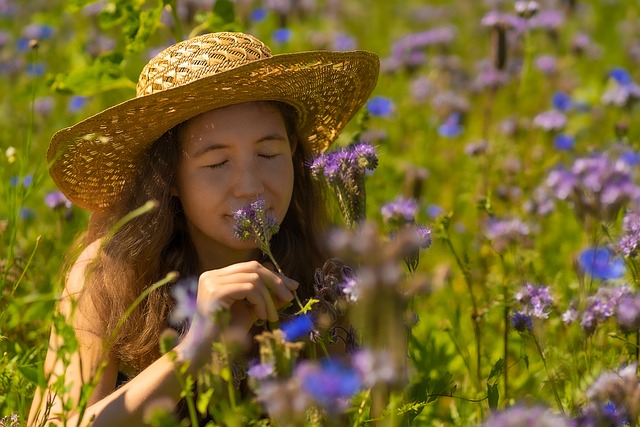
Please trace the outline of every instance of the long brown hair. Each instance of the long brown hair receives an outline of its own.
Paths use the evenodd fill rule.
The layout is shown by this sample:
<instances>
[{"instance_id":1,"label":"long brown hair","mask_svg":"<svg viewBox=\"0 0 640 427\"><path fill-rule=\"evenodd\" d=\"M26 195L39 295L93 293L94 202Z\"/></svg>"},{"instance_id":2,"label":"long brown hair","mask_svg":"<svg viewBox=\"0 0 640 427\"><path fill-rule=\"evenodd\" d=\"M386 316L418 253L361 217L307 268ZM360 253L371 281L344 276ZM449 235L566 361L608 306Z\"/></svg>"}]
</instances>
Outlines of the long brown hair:
<instances>
[{"instance_id":1,"label":"long brown hair","mask_svg":"<svg viewBox=\"0 0 640 427\"><path fill-rule=\"evenodd\" d=\"M107 214L93 214L90 220L89 239L106 236L117 220L150 200L158 201L158 208L128 222L104 244L91 269L84 296L88 296L103 321L106 330L99 332L108 337L112 333L125 311L145 289L163 278L169 271L177 271L182 278L199 274L198 258L188 233L179 199L171 194L181 148L177 137L178 126L166 133L148 149L138 163L140 167L134 180L121 199L121 203ZM300 139L295 128L296 118L293 108L284 103L268 102L276 105L282 114L290 140L293 144L294 184L291 202L279 231L272 240L272 250L285 274L301 283L298 294L302 300L311 295L315 269L322 266L326 258L320 236L327 223L324 192L311 176L307 165L311 156L310 148ZM129 315L116 335L111 349L121 364L137 373L159 357L158 336L168 326L167 319L174 305L169 286L163 286L153 292Z\"/></svg>"}]
</instances>

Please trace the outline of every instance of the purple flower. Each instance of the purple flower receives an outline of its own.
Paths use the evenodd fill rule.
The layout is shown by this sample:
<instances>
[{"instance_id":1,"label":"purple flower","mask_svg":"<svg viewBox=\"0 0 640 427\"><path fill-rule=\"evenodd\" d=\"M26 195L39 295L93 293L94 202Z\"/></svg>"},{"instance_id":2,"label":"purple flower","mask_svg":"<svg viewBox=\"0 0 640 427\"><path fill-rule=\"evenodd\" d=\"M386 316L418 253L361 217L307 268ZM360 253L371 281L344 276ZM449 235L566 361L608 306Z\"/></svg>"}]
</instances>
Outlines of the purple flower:
<instances>
[{"instance_id":1,"label":"purple flower","mask_svg":"<svg viewBox=\"0 0 640 427\"><path fill-rule=\"evenodd\" d=\"M252 22L261 22L265 19L267 15L267 11L263 8L256 8L250 13L250 18Z\"/></svg>"},{"instance_id":2,"label":"purple flower","mask_svg":"<svg viewBox=\"0 0 640 427\"><path fill-rule=\"evenodd\" d=\"M54 34L54 27L44 24L29 24L23 28L21 34L23 38L30 39L46 40L51 38Z\"/></svg>"},{"instance_id":3,"label":"purple flower","mask_svg":"<svg viewBox=\"0 0 640 427\"><path fill-rule=\"evenodd\" d=\"M514 311L511 316L511 322L512 326L516 331L521 332L531 332L533 329L533 321L531 316L521 311Z\"/></svg>"},{"instance_id":4,"label":"purple flower","mask_svg":"<svg viewBox=\"0 0 640 427\"><path fill-rule=\"evenodd\" d=\"M604 221L609 221L616 216L620 208L631 202L640 202L640 188L635 184L631 168L624 161L611 159L607 154L595 154L590 157L576 159L570 169L561 167L550 172L546 181L546 186L557 199L567 201L573 208L575 213L580 220L593 219Z\"/></svg>"},{"instance_id":5,"label":"purple flower","mask_svg":"<svg viewBox=\"0 0 640 427\"><path fill-rule=\"evenodd\" d=\"M371 116L376 117L387 117L393 114L395 108L393 102L388 98L381 96L375 96L368 101L366 105L367 110Z\"/></svg>"},{"instance_id":6,"label":"purple flower","mask_svg":"<svg viewBox=\"0 0 640 427\"><path fill-rule=\"evenodd\" d=\"M440 206L435 204L431 204L427 206L426 211L427 215L432 218L436 218L437 217L444 212L444 209Z\"/></svg>"},{"instance_id":7,"label":"purple flower","mask_svg":"<svg viewBox=\"0 0 640 427\"><path fill-rule=\"evenodd\" d=\"M418 202L414 199L406 199L402 197L398 197L397 199L384 205L381 209L382 216L385 223L390 225L395 228L408 224L412 224L415 223L415 219L418 209Z\"/></svg>"},{"instance_id":8,"label":"purple flower","mask_svg":"<svg viewBox=\"0 0 640 427\"><path fill-rule=\"evenodd\" d=\"M592 334L598 325L603 323L612 317L616 315L616 309L621 299L626 295L631 294L631 289L627 286L609 287L603 286L598 289L595 295L588 297L587 301L587 305L581 316L580 325L583 330L588 334Z\"/></svg>"},{"instance_id":9,"label":"purple flower","mask_svg":"<svg viewBox=\"0 0 640 427\"><path fill-rule=\"evenodd\" d=\"M623 260L619 257L614 256L613 252L607 247L596 247L592 248L588 248L582 251L579 257L578 262L583 272L591 276L595 279L604 280L609 280L621 278L625 272L625 265Z\"/></svg>"},{"instance_id":10,"label":"purple flower","mask_svg":"<svg viewBox=\"0 0 640 427\"><path fill-rule=\"evenodd\" d=\"M333 42L333 50L340 51L346 51L355 50L357 47L357 41L352 37L346 34L340 33L335 35Z\"/></svg>"},{"instance_id":11,"label":"purple flower","mask_svg":"<svg viewBox=\"0 0 640 427\"><path fill-rule=\"evenodd\" d=\"M624 330L633 331L640 329L640 293L635 293L622 296L616 310L616 321Z\"/></svg>"},{"instance_id":12,"label":"purple flower","mask_svg":"<svg viewBox=\"0 0 640 427\"><path fill-rule=\"evenodd\" d=\"M550 75L554 74L557 70L557 61L554 56L546 55L541 55L536 57L534 62L537 69L541 71L544 75Z\"/></svg>"},{"instance_id":13,"label":"purple flower","mask_svg":"<svg viewBox=\"0 0 640 427\"><path fill-rule=\"evenodd\" d=\"M272 236L279 231L279 224L274 216L269 212L265 211L265 199L259 198L243 208L238 210L234 214L235 223L234 230L235 237L243 241L252 238L264 253L270 254L270 249L269 244Z\"/></svg>"},{"instance_id":14,"label":"purple flower","mask_svg":"<svg viewBox=\"0 0 640 427\"><path fill-rule=\"evenodd\" d=\"M485 234L488 239L491 240L496 250L501 251L505 250L510 246L526 242L531 233L531 227L520 220L516 218L510 219L498 219L492 218L486 225L484 229Z\"/></svg>"},{"instance_id":15,"label":"purple flower","mask_svg":"<svg viewBox=\"0 0 640 427\"><path fill-rule=\"evenodd\" d=\"M313 319L311 314L305 313L294 317L286 323L282 324L281 329L284 334L286 340L291 342L308 335L314 328Z\"/></svg>"},{"instance_id":16,"label":"purple flower","mask_svg":"<svg viewBox=\"0 0 640 427\"><path fill-rule=\"evenodd\" d=\"M558 131L562 130L566 126L567 120L565 114L560 111L554 109L539 114L535 117L533 121L533 125L546 131Z\"/></svg>"},{"instance_id":17,"label":"purple flower","mask_svg":"<svg viewBox=\"0 0 640 427\"><path fill-rule=\"evenodd\" d=\"M458 113L451 113L448 117L443 124L438 127L438 132L441 136L449 138L453 138L459 136L463 132L463 128L460 123L461 115Z\"/></svg>"},{"instance_id":18,"label":"purple flower","mask_svg":"<svg viewBox=\"0 0 640 427\"><path fill-rule=\"evenodd\" d=\"M492 412L488 419L482 425L482 427L511 427L534 426L563 427L567 427L571 426L570 421L562 415L555 414L547 408L540 406L527 407L522 405L516 405L507 408L501 411Z\"/></svg>"},{"instance_id":19,"label":"purple flower","mask_svg":"<svg viewBox=\"0 0 640 427\"><path fill-rule=\"evenodd\" d=\"M267 379L272 377L275 373L275 366L271 363L257 363L248 368L247 375L252 378L259 381L263 381Z\"/></svg>"},{"instance_id":20,"label":"purple flower","mask_svg":"<svg viewBox=\"0 0 640 427\"><path fill-rule=\"evenodd\" d=\"M68 107L67 107L69 111L74 113L79 111L85 106L87 99L86 97L80 96L74 96L69 100Z\"/></svg>"},{"instance_id":21,"label":"purple flower","mask_svg":"<svg viewBox=\"0 0 640 427\"><path fill-rule=\"evenodd\" d=\"M63 209L64 208L69 209L72 207L72 203L68 200L64 194L58 191L51 191L45 196L44 200L46 205L53 210Z\"/></svg>"},{"instance_id":22,"label":"purple flower","mask_svg":"<svg viewBox=\"0 0 640 427\"><path fill-rule=\"evenodd\" d=\"M634 211L629 211L624 216L622 224L624 233L619 240L618 246L622 254L629 257L637 255L640 248L640 212Z\"/></svg>"},{"instance_id":23,"label":"purple flower","mask_svg":"<svg viewBox=\"0 0 640 427\"><path fill-rule=\"evenodd\" d=\"M300 382L305 393L333 414L342 412L348 407L349 399L361 390L362 383L358 374L354 369L334 362L328 361L322 364L315 362L305 361L298 365L294 375Z\"/></svg>"},{"instance_id":24,"label":"purple flower","mask_svg":"<svg viewBox=\"0 0 640 427\"><path fill-rule=\"evenodd\" d=\"M190 324L194 317L197 311L197 294L198 282L194 277L180 280L171 287L171 292L175 302L175 305L171 313L170 320L171 324L178 326L185 324Z\"/></svg>"},{"instance_id":25,"label":"purple flower","mask_svg":"<svg viewBox=\"0 0 640 427\"><path fill-rule=\"evenodd\" d=\"M537 318L548 318L550 308L553 303L553 298L550 293L550 288L547 286L538 286L528 283L515 295L515 299L521 304L523 313Z\"/></svg>"},{"instance_id":26,"label":"purple flower","mask_svg":"<svg viewBox=\"0 0 640 427\"><path fill-rule=\"evenodd\" d=\"M333 151L320 154L310 165L311 174L314 178L323 180L332 187L342 213L347 223L352 226L365 218L366 198L366 191L364 180L366 172L374 170L378 163L378 158L373 146L367 143L358 143Z\"/></svg>"},{"instance_id":27,"label":"purple flower","mask_svg":"<svg viewBox=\"0 0 640 427\"><path fill-rule=\"evenodd\" d=\"M352 357L352 365L360 377L363 384L367 387L372 387L378 384L392 384L400 379L400 374L397 369L393 360L393 354L388 351L375 351L367 349L363 349L356 352Z\"/></svg>"}]
</instances>

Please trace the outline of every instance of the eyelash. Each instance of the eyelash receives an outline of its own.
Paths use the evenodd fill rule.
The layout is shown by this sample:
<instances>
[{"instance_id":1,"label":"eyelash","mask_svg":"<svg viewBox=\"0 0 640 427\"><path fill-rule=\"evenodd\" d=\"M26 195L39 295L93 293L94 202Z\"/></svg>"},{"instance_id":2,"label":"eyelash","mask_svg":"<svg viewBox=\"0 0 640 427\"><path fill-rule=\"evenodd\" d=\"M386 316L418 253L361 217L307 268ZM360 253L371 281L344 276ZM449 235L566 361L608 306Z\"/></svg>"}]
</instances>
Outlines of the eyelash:
<instances>
[{"instance_id":1,"label":"eyelash","mask_svg":"<svg viewBox=\"0 0 640 427\"><path fill-rule=\"evenodd\" d=\"M227 160L217 164L209 165L208 164L207 168L212 169L216 169L223 166L224 165L229 161ZM275 154L271 155L260 155L258 156L268 160L273 159L278 156L278 154Z\"/></svg>"}]
</instances>

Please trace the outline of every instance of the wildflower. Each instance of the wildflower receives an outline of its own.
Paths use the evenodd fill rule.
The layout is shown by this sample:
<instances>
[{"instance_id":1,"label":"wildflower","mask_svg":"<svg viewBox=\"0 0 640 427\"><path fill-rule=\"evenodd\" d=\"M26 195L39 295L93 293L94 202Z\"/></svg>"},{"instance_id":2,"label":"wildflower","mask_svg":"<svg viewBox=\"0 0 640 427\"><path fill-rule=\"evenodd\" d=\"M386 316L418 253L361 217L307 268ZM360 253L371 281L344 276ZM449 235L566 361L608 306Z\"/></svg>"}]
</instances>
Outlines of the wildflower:
<instances>
[{"instance_id":1,"label":"wildflower","mask_svg":"<svg viewBox=\"0 0 640 427\"><path fill-rule=\"evenodd\" d=\"M314 328L313 319L311 315L304 313L296 316L292 319L285 323L281 325L281 329L284 334L285 339L288 341L294 341L309 334Z\"/></svg>"},{"instance_id":2,"label":"wildflower","mask_svg":"<svg viewBox=\"0 0 640 427\"><path fill-rule=\"evenodd\" d=\"M418 202L414 199L406 199L402 197L398 197L397 199L384 205L381 210L384 222L392 227L397 228L409 224L415 223L415 219L418 209Z\"/></svg>"},{"instance_id":3,"label":"wildflower","mask_svg":"<svg viewBox=\"0 0 640 427\"><path fill-rule=\"evenodd\" d=\"M376 96L367 101L366 108L369 114L374 117L387 117L394 113L394 105L392 101L388 98L381 96Z\"/></svg>"},{"instance_id":4,"label":"wildflower","mask_svg":"<svg viewBox=\"0 0 640 427\"><path fill-rule=\"evenodd\" d=\"M326 361L322 364L315 362L307 361L303 361L296 367L295 376L300 382L305 393L327 410L331 414L341 413L348 407L349 399L362 389L362 383L357 372L352 368L330 361Z\"/></svg>"},{"instance_id":5,"label":"wildflower","mask_svg":"<svg viewBox=\"0 0 640 427\"><path fill-rule=\"evenodd\" d=\"M616 309L616 320L623 330L636 331L640 329L640 294L636 293L622 296Z\"/></svg>"},{"instance_id":6,"label":"wildflower","mask_svg":"<svg viewBox=\"0 0 640 427\"><path fill-rule=\"evenodd\" d=\"M552 98L552 103L554 108L559 111L564 112L568 111L572 108L573 104L572 98L564 92L556 92Z\"/></svg>"},{"instance_id":7,"label":"wildflower","mask_svg":"<svg viewBox=\"0 0 640 427\"><path fill-rule=\"evenodd\" d=\"M46 116L50 113L54 106L54 99L48 96L46 97L40 97L35 100L34 105L34 111L41 115Z\"/></svg>"},{"instance_id":8,"label":"wildflower","mask_svg":"<svg viewBox=\"0 0 640 427\"><path fill-rule=\"evenodd\" d=\"M562 315L561 317L563 322L568 325L574 322L578 319L579 315L578 311L572 306L570 306Z\"/></svg>"},{"instance_id":9,"label":"wildflower","mask_svg":"<svg viewBox=\"0 0 640 427\"><path fill-rule=\"evenodd\" d=\"M640 384L637 374L637 365L633 363L623 367L617 371L605 371L587 389L586 396L589 402L577 419L577 426L608 425L620 426L625 425L636 425L640 408Z\"/></svg>"},{"instance_id":10,"label":"wildflower","mask_svg":"<svg viewBox=\"0 0 640 427\"><path fill-rule=\"evenodd\" d=\"M492 241L494 248L499 251L504 251L510 246L522 243L526 243L531 233L531 227L517 218L507 219L498 219L494 218L489 220L485 226L484 231L487 238Z\"/></svg>"},{"instance_id":11,"label":"wildflower","mask_svg":"<svg viewBox=\"0 0 640 427\"><path fill-rule=\"evenodd\" d=\"M263 8L257 8L253 9L250 15L250 18L252 22L260 22L264 21L267 15L267 11Z\"/></svg>"},{"instance_id":12,"label":"wildflower","mask_svg":"<svg viewBox=\"0 0 640 427\"><path fill-rule=\"evenodd\" d=\"M558 11L554 10L544 10L539 12L528 20L529 28L534 29L538 29L545 30L549 32L556 32L560 30L563 26L565 22L565 18L564 14Z\"/></svg>"},{"instance_id":13,"label":"wildflower","mask_svg":"<svg viewBox=\"0 0 640 427\"><path fill-rule=\"evenodd\" d=\"M69 111L73 113L78 112L84 107L87 101L87 98L82 96L73 96L69 101L67 107Z\"/></svg>"},{"instance_id":14,"label":"wildflower","mask_svg":"<svg viewBox=\"0 0 640 427\"><path fill-rule=\"evenodd\" d=\"M591 276L595 279L606 280L616 279L620 278L624 275L625 269L624 261L620 257L615 257L612 251L607 247L596 247L592 248L588 248L582 251L579 257L578 262L583 271Z\"/></svg>"},{"instance_id":15,"label":"wildflower","mask_svg":"<svg viewBox=\"0 0 640 427\"><path fill-rule=\"evenodd\" d=\"M565 134L559 134L554 137L554 145L556 149L563 151L567 151L573 149L575 143L575 139L573 136Z\"/></svg>"},{"instance_id":16,"label":"wildflower","mask_svg":"<svg viewBox=\"0 0 640 427\"><path fill-rule=\"evenodd\" d=\"M599 325L616 315L616 309L621 299L626 295L631 294L631 289L627 286L621 286L617 287L600 287L595 295L588 297L587 301L587 305L581 316L580 327L588 334L592 334Z\"/></svg>"},{"instance_id":17,"label":"wildflower","mask_svg":"<svg viewBox=\"0 0 640 427\"><path fill-rule=\"evenodd\" d=\"M540 55L535 58L534 63L537 69L547 76L553 75L557 70L557 61L555 57L550 55Z\"/></svg>"},{"instance_id":18,"label":"wildflower","mask_svg":"<svg viewBox=\"0 0 640 427\"><path fill-rule=\"evenodd\" d=\"M317 179L322 179L331 186L337 198L342 214L349 226L353 226L365 218L366 196L366 191L364 183L365 173L373 170L377 167L378 159L374 147L366 143L358 143L334 151L321 154L310 165L312 176Z\"/></svg>"},{"instance_id":19,"label":"wildflower","mask_svg":"<svg viewBox=\"0 0 640 427\"><path fill-rule=\"evenodd\" d=\"M582 221L598 220L606 222L612 220L620 209L629 203L640 201L640 188L635 183L631 168L623 161L610 158L608 154L600 153L584 158L576 158L570 168L559 167L549 173L545 185L554 195L556 199L568 201L577 217Z\"/></svg>"},{"instance_id":20,"label":"wildflower","mask_svg":"<svg viewBox=\"0 0 640 427\"><path fill-rule=\"evenodd\" d=\"M442 137L453 138L459 136L463 132L463 128L460 122L461 118L460 113L451 113L448 117L443 124L439 125L438 132Z\"/></svg>"},{"instance_id":21,"label":"wildflower","mask_svg":"<svg viewBox=\"0 0 640 427\"><path fill-rule=\"evenodd\" d=\"M432 218L435 218L444 213L444 209L440 206L435 204L431 204L427 206L426 211L427 215Z\"/></svg>"},{"instance_id":22,"label":"wildflower","mask_svg":"<svg viewBox=\"0 0 640 427\"><path fill-rule=\"evenodd\" d=\"M68 200L64 194L58 191L51 191L46 195L44 200L48 207L53 210L63 209L69 209L72 207L72 203Z\"/></svg>"},{"instance_id":23,"label":"wildflower","mask_svg":"<svg viewBox=\"0 0 640 427\"><path fill-rule=\"evenodd\" d=\"M254 240L260 250L271 258L278 270L280 270L271 253L270 246L270 240L279 230L279 224L274 216L269 212L265 211L265 202L263 198L258 198L247 206L234 212L234 218L235 220L234 233L237 239L244 241L250 239Z\"/></svg>"},{"instance_id":24,"label":"wildflower","mask_svg":"<svg viewBox=\"0 0 640 427\"><path fill-rule=\"evenodd\" d=\"M278 423L278 425L304 425L307 418L307 410L312 406L312 401L308 395L302 390L300 382L294 378L285 380L260 382L257 392L257 400L262 403L270 418Z\"/></svg>"},{"instance_id":25,"label":"wildflower","mask_svg":"<svg viewBox=\"0 0 640 427\"><path fill-rule=\"evenodd\" d=\"M536 14L539 9L539 5L537 1L525 0L517 0L514 6L516 13L520 16L524 18L529 18Z\"/></svg>"},{"instance_id":26,"label":"wildflower","mask_svg":"<svg viewBox=\"0 0 640 427\"><path fill-rule=\"evenodd\" d=\"M566 125L567 119L564 113L560 111L554 109L538 114L535 118L534 116L533 125L546 131L559 131L563 129Z\"/></svg>"},{"instance_id":27,"label":"wildflower","mask_svg":"<svg viewBox=\"0 0 640 427\"><path fill-rule=\"evenodd\" d=\"M16 155L17 151L14 146L11 146L7 148L5 152L5 155L7 158L8 163L10 164L14 163L16 159Z\"/></svg>"},{"instance_id":28,"label":"wildflower","mask_svg":"<svg viewBox=\"0 0 640 427\"><path fill-rule=\"evenodd\" d=\"M553 303L553 298L550 293L550 288L547 286L536 286L528 282L520 291L516 293L515 298L522 306L523 308L522 312L533 317L546 319L548 317L550 308Z\"/></svg>"},{"instance_id":29,"label":"wildflower","mask_svg":"<svg viewBox=\"0 0 640 427\"><path fill-rule=\"evenodd\" d=\"M346 51L355 50L357 47L357 41L352 37L346 34L342 33L337 33L333 40L332 49L338 51Z\"/></svg>"},{"instance_id":30,"label":"wildflower","mask_svg":"<svg viewBox=\"0 0 640 427\"><path fill-rule=\"evenodd\" d=\"M634 210L626 213L622 221L622 225L624 233L620 238L618 242L618 248L622 254L628 257L632 257L637 255L640 248L640 212Z\"/></svg>"},{"instance_id":31,"label":"wildflower","mask_svg":"<svg viewBox=\"0 0 640 427\"><path fill-rule=\"evenodd\" d=\"M620 107L627 105L634 101L640 99L640 85L636 84L627 71L622 68L615 68L609 72L610 83L606 91L602 96L601 101L606 105L612 105Z\"/></svg>"},{"instance_id":32,"label":"wildflower","mask_svg":"<svg viewBox=\"0 0 640 427\"><path fill-rule=\"evenodd\" d=\"M352 358L352 365L359 375L364 386L368 387L372 387L378 384L393 384L400 378L400 374L394 362L392 353L385 351L374 351L367 349L362 349L354 354Z\"/></svg>"},{"instance_id":33,"label":"wildflower","mask_svg":"<svg viewBox=\"0 0 640 427\"><path fill-rule=\"evenodd\" d=\"M519 332L531 332L533 329L533 321L531 316L521 311L514 311L511 316L511 323L513 328Z\"/></svg>"},{"instance_id":34,"label":"wildflower","mask_svg":"<svg viewBox=\"0 0 640 427\"><path fill-rule=\"evenodd\" d=\"M247 371L247 375L255 380L262 381L272 377L275 373L275 367L273 363L256 363L251 366Z\"/></svg>"},{"instance_id":35,"label":"wildflower","mask_svg":"<svg viewBox=\"0 0 640 427\"><path fill-rule=\"evenodd\" d=\"M54 27L44 24L29 24L22 29L21 35L23 38L30 39L46 40L52 38L54 34Z\"/></svg>"},{"instance_id":36,"label":"wildflower","mask_svg":"<svg viewBox=\"0 0 640 427\"><path fill-rule=\"evenodd\" d=\"M273 33L273 39L276 43L281 44L287 43L292 37L292 32L290 29L286 28L278 28L280 29L276 29Z\"/></svg>"},{"instance_id":37,"label":"wildflower","mask_svg":"<svg viewBox=\"0 0 640 427\"><path fill-rule=\"evenodd\" d=\"M197 291L198 283L195 278L181 279L171 287L171 292L175 302L175 306L170 315L170 321L174 326L178 326L191 323L197 310Z\"/></svg>"},{"instance_id":38,"label":"wildflower","mask_svg":"<svg viewBox=\"0 0 640 427\"><path fill-rule=\"evenodd\" d=\"M507 408L501 411L493 412L485 422L480 426L485 427L518 427L522 426L535 427L567 427L571 426L570 420L559 414L555 414L545 407L537 406L528 407L519 404Z\"/></svg>"}]
</instances>

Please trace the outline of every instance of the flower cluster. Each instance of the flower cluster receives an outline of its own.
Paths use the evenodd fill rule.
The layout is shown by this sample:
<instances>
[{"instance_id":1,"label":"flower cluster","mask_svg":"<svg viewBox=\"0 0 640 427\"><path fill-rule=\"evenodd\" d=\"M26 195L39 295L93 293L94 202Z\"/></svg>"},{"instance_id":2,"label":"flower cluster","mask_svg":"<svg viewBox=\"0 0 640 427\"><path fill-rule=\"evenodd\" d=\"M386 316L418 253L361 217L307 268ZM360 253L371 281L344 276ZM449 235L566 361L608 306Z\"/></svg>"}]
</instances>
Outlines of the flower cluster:
<instances>
[{"instance_id":1,"label":"flower cluster","mask_svg":"<svg viewBox=\"0 0 640 427\"><path fill-rule=\"evenodd\" d=\"M622 224L624 234L619 238L618 247L622 254L628 257L634 257L637 255L640 248L640 212L636 211L630 211L625 214Z\"/></svg>"},{"instance_id":2,"label":"flower cluster","mask_svg":"<svg viewBox=\"0 0 640 427\"><path fill-rule=\"evenodd\" d=\"M584 223L590 220L611 221L620 209L630 203L637 203L640 199L640 187L635 183L631 167L624 161L620 159L613 159L605 153L599 153L589 157L577 158L569 169L560 167L550 172L545 183L556 199L568 202L577 217Z\"/></svg>"},{"instance_id":3,"label":"flower cluster","mask_svg":"<svg viewBox=\"0 0 640 427\"><path fill-rule=\"evenodd\" d=\"M521 308L513 313L511 319L513 328L521 332L533 330L533 318L547 319L549 314L550 309L554 301L548 286L537 286L528 282L522 289L515 294L515 300L520 304Z\"/></svg>"},{"instance_id":4,"label":"flower cluster","mask_svg":"<svg viewBox=\"0 0 640 427\"><path fill-rule=\"evenodd\" d=\"M604 286L600 287L595 294L588 297L586 306L583 312L579 313L574 307L570 307L563 315L563 321L568 324L572 323L580 318L580 325L583 331L589 335L594 333L598 325L603 323L615 316L620 303L623 297L631 294L631 287L624 285L622 286L610 287Z\"/></svg>"},{"instance_id":5,"label":"flower cluster","mask_svg":"<svg viewBox=\"0 0 640 427\"><path fill-rule=\"evenodd\" d=\"M486 237L492 242L493 246L498 252L502 252L515 245L522 245L527 246L531 237L532 228L521 220L517 218L503 219L492 218L485 224L484 231Z\"/></svg>"},{"instance_id":6,"label":"flower cluster","mask_svg":"<svg viewBox=\"0 0 640 427\"><path fill-rule=\"evenodd\" d=\"M333 190L336 195L342 213L348 225L353 226L364 219L366 215L365 208L366 204L365 175L367 171L372 171L378 166L378 158L373 146L367 143L357 143L334 151L321 154L313 161L310 167L313 176L317 179L323 179Z\"/></svg>"}]
</instances>

